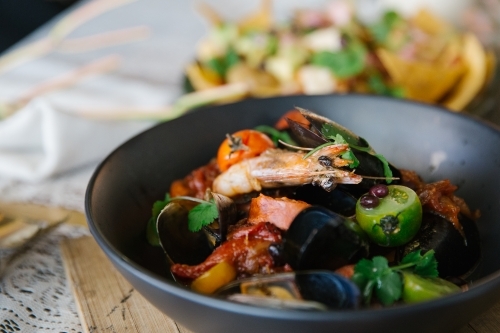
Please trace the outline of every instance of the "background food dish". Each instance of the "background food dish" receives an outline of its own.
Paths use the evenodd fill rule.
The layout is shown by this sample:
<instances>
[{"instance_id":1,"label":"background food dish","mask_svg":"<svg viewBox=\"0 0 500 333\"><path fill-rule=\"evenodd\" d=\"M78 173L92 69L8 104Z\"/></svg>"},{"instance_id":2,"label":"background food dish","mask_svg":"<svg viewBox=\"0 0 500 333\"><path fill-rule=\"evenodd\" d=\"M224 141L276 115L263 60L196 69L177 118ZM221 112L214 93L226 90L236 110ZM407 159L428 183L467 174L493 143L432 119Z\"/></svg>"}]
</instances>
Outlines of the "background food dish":
<instances>
[{"instance_id":1,"label":"background food dish","mask_svg":"<svg viewBox=\"0 0 500 333\"><path fill-rule=\"evenodd\" d=\"M500 166L494 158L500 155L500 133L498 129L479 120L465 115L451 113L437 107L374 96L348 95L344 96L329 95L325 96L302 96L249 100L237 103L207 108L156 127L128 141L109 156L97 169L90 182L86 196L86 210L91 232L112 262L137 290L158 308L183 325L194 331L213 332L235 331L250 332L260 329L276 332L329 332L333 327L343 332L357 332L368 329L372 332L449 332L458 329L494 303L500 294L500 268L496 255L500 249L498 238L500 227L496 222L500 214L500 208L496 203L500 188L500 180L492 176L498 174ZM187 171L205 163L210 159L224 135L241 128L273 123L285 112L295 106L302 106L329 117L352 130L369 141L375 149L398 167L416 170L427 181L448 178L460 187L457 195L464 197L471 207L481 210L482 216L478 223L483 244L483 256L476 283L469 291L430 302L410 306L354 312L310 313L306 312L290 312L257 308L234 304L200 295L180 287L171 281L165 273L166 267L157 266L162 262L162 253L151 251L145 244L144 230L154 201L162 198L172 180L182 177Z\"/></svg>"},{"instance_id":2,"label":"background food dish","mask_svg":"<svg viewBox=\"0 0 500 333\"><path fill-rule=\"evenodd\" d=\"M196 46L196 59L185 66L187 90L204 91L209 95L218 96L220 88L236 84L245 85L245 89L229 97L233 99L302 94L313 95L317 94L353 92L384 95L442 105L454 111L473 111L479 106L471 105L472 99L483 100L496 74L495 44L488 45L481 35L465 22L450 22L435 13L424 3L405 13L397 6L381 1L372 3L337 0L327 2L319 6L299 6L290 12L286 20L280 21L275 19L273 4L270 0L262 0L259 8L237 20L218 15L217 10L203 3L198 9L210 24L209 30ZM487 17L482 17L482 24L488 27ZM228 97L220 95L216 100L226 101Z\"/></svg>"}]
</instances>

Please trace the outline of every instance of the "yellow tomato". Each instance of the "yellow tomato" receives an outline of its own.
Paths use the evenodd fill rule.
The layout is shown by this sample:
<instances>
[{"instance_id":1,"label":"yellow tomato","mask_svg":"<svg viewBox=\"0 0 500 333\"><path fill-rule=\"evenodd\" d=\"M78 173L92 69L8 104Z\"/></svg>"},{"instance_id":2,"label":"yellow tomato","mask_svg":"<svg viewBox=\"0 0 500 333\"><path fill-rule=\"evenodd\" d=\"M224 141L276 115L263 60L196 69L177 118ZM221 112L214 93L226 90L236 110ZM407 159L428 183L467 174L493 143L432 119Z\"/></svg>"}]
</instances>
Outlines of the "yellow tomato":
<instances>
[{"instance_id":1,"label":"yellow tomato","mask_svg":"<svg viewBox=\"0 0 500 333\"><path fill-rule=\"evenodd\" d=\"M213 294L216 290L230 282L236 278L236 270L229 262L223 261L214 266L203 274L197 278L192 282L191 287L194 291L205 294Z\"/></svg>"}]
</instances>

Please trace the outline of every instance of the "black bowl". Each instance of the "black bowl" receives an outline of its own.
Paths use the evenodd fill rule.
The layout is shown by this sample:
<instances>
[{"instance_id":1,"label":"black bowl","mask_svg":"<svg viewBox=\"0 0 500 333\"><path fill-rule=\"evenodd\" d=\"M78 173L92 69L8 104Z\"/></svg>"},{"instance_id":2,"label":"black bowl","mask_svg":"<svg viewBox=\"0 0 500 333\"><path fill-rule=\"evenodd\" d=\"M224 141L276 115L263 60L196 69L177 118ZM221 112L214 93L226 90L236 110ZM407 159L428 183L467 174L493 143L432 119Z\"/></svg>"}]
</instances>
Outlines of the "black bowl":
<instances>
[{"instance_id":1,"label":"black bowl","mask_svg":"<svg viewBox=\"0 0 500 333\"><path fill-rule=\"evenodd\" d=\"M185 327L196 332L329 332L453 332L500 300L500 207L500 129L472 116L454 113L434 106L375 96L353 95L329 96L297 96L243 101L233 104L204 108L169 122L160 124L133 138L118 148L100 164L90 181L86 195L86 211L91 232L100 246L121 274L152 304ZM364 138L397 167L416 170L427 182L447 178L460 187L457 194L465 199L472 208L481 210L482 215L478 223L482 241L483 258L478 271L478 278L469 291L414 305L403 305L390 308L353 311L335 311L323 313L274 310L236 304L195 293L176 284L169 278L160 252L146 245L144 233L146 223L150 216L153 202L162 198L173 180L184 176L191 170L208 162L226 133L263 124L272 125L282 114L296 106L303 107L324 115L349 128Z\"/></svg>"}]
</instances>

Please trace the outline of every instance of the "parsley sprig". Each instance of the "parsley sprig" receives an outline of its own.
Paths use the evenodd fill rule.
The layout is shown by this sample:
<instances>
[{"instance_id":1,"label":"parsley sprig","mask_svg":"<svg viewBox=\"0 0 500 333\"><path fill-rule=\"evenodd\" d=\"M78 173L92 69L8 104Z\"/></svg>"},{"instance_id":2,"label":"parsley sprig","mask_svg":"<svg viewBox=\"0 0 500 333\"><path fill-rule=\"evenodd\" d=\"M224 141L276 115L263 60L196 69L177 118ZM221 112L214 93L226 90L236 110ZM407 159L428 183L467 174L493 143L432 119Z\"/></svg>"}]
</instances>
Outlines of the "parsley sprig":
<instances>
[{"instance_id":1,"label":"parsley sprig","mask_svg":"<svg viewBox=\"0 0 500 333\"><path fill-rule=\"evenodd\" d=\"M363 298L366 304L370 303L374 293L377 299L385 305L391 305L402 297L403 284L400 272L403 270L409 270L418 275L425 277L438 277L437 264L433 250L428 251L423 255L420 254L420 250L409 253L403 258L399 265L390 267L386 257L376 256L371 259L361 259L356 265L354 269L353 282L356 283L362 292Z\"/></svg>"}]
</instances>

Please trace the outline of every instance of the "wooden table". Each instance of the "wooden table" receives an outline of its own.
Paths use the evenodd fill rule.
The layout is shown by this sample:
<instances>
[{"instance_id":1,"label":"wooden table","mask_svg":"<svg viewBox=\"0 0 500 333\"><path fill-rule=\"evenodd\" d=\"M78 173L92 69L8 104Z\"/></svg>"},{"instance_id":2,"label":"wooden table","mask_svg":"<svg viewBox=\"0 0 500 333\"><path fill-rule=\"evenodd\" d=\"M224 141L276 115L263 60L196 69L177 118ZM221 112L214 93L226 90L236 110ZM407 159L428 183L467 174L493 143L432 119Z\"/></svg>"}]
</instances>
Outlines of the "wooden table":
<instances>
[{"instance_id":1,"label":"wooden table","mask_svg":"<svg viewBox=\"0 0 500 333\"><path fill-rule=\"evenodd\" d=\"M148 333L155 332L182 333L190 333L190 331L181 326L155 308L138 293L116 270L92 237L85 237L78 239L71 239L61 244L62 255L65 263L66 273L73 289L84 332L88 333L111 332ZM476 318L456 333L489 333L500 332L500 302L491 309Z\"/></svg>"}]
</instances>

